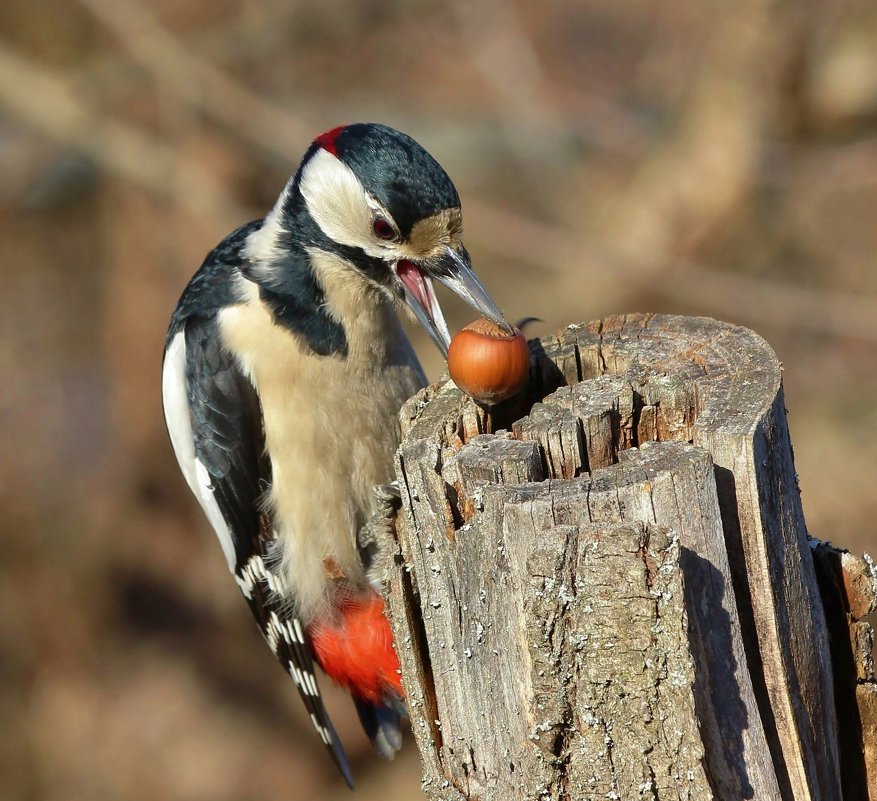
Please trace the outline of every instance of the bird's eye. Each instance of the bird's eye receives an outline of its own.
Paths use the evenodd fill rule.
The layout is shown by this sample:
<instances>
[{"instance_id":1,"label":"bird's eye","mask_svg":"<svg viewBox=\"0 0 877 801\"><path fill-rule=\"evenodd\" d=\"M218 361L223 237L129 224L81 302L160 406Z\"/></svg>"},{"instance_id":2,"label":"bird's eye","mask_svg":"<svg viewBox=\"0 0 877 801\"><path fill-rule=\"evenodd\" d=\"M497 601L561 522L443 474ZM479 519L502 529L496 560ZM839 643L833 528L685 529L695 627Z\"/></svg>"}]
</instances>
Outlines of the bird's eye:
<instances>
[{"instance_id":1,"label":"bird's eye","mask_svg":"<svg viewBox=\"0 0 877 801\"><path fill-rule=\"evenodd\" d=\"M396 230L388 220L380 216L374 218L372 225L375 235L380 239L387 241L391 241L397 238Z\"/></svg>"}]
</instances>

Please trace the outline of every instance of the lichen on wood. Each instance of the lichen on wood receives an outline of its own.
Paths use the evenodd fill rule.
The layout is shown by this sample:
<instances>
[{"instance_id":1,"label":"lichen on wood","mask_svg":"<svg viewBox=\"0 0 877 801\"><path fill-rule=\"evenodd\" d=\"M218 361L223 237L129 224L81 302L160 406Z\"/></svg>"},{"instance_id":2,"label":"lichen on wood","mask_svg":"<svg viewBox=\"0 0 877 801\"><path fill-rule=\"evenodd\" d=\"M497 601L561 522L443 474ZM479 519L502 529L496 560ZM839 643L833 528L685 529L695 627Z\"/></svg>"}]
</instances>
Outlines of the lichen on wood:
<instances>
[{"instance_id":1,"label":"lichen on wood","mask_svg":"<svg viewBox=\"0 0 877 801\"><path fill-rule=\"evenodd\" d=\"M402 409L403 441L396 458L403 503L396 525L398 552L386 586L416 741L424 761L424 789L431 799L802 799L834 801L842 797L833 671L827 627L798 495L782 393L781 366L768 345L752 331L702 318L635 315L568 327L558 335L531 342L531 378L526 392L486 412L447 381L424 390Z\"/></svg>"}]
</instances>

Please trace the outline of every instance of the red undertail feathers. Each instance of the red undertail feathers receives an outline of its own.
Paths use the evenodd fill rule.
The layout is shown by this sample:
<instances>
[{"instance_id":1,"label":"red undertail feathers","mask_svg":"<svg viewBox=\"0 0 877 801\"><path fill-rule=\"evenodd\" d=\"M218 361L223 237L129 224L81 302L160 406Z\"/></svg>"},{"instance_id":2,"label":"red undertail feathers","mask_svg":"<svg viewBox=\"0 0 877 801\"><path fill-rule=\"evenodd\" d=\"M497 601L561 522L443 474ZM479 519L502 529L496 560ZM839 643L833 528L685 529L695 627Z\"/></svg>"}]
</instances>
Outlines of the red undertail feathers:
<instances>
[{"instance_id":1,"label":"red undertail feathers","mask_svg":"<svg viewBox=\"0 0 877 801\"><path fill-rule=\"evenodd\" d=\"M357 697L375 704L380 703L389 696L398 699L404 698L398 658L393 647L393 639L389 624L383 613L384 601L378 594L369 592L346 600L335 618L330 621L314 623L307 628L315 656L325 674L338 684L347 687Z\"/></svg>"}]
</instances>

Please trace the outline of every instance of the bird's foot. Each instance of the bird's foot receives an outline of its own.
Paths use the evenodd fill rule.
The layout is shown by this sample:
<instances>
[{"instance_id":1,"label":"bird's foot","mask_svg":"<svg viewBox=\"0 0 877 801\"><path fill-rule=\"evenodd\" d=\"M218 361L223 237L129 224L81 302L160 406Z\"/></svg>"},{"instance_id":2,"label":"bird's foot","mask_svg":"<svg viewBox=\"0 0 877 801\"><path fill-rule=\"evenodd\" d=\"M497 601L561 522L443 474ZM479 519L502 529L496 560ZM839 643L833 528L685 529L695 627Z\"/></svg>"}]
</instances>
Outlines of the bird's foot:
<instances>
[{"instance_id":1,"label":"bird's foot","mask_svg":"<svg viewBox=\"0 0 877 801\"><path fill-rule=\"evenodd\" d=\"M397 502L401 501L401 491L398 479L389 483L374 486L372 492L379 501L390 501ZM398 509L400 504L396 502L394 508Z\"/></svg>"},{"instance_id":2,"label":"bird's foot","mask_svg":"<svg viewBox=\"0 0 877 801\"><path fill-rule=\"evenodd\" d=\"M378 485L373 488L373 493L377 501L377 509L371 517L360 529L358 535L358 546L367 570L368 579L377 592L383 593L385 583L389 577L392 560L399 551L395 530L396 515L401 505L401 494L397 481L388 484Z\"/></svg>"}]
</instances>

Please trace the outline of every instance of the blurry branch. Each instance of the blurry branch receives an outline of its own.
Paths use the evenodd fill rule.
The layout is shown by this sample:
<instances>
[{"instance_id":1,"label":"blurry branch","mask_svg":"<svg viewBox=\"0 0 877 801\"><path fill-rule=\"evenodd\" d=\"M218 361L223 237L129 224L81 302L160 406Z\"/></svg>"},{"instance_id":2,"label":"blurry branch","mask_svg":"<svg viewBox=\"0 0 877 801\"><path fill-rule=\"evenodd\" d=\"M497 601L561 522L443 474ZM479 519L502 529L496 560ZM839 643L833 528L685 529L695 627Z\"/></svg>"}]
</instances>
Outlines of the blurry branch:
<instances>
[{"instance_id":1,"label":"blurry branch","mask_svg":"<svg viewBox=\"0 0 877 801\"><path fill-rule=\"evenodd\" d=\"M746 320L783 328L788 327L877 342L877 299L840 291L815 288L730 274L683 259L657 258L647 268L658 273L657 281L642 283L643 266L630 260L629 256L567 229L550 225L473 199L466 202L467 233L485 250L509 260L524 262L551 274L558 299L554 311L570 317L586 298L594 297L602 308L607 309L605 298L624 290L637 290L672 299L684 298L687 307L704 306L704 311L733 320L745 314ZM581 266L587 266L589 272L584 277Z\"/></svg>"},{"instance_id":2,"label":"blurry branch","mask_svg":"<svg viewBox=\"0 0 877 801\"><path fill-rule=\"evenodd\" d=\"M452 4L461 36L470 51L470 58L481 74L485 82L511 111L511 116L521 118L520 108L527 108L527 118L534 118L552 126L562 127L564 122L545 100L543 89L546 80L540 57L524 28L515 4L494 0L473 4L460 0L455 0Z\"/></svg>"},{"instance_id":3,"label":"blurry branch","mask_svg":"<svg viewBox=\"0 0 877 801\"><path fill-rule=\"evenodd\" d=\"M473 65L496 98L502 117L501 127L507 147L534 181L539 182L544 177L535 170L535 163L543 153L556 157L557 150L570 151L570 132L609 153L637 154L648 144L647 127L636 114L615 103L556 85L550 78L521 18L517 4L495 0L477 3L455 0L451 5L461 40Z\"/></svg>"},{"instance_id":4,"label":"blurry branch","mask_svg":"<svg viewBox=\"0 0 877 801\"><path fill-rule=\"evenodd\" d=\"M49 138L83 152L107 170L164 197L175 188L184 188L178 195L190 212L211 216L235 224L246 215L211 174L177 158L173 150L137 128L112 119L77 94L64 79L0 43L0 101L19 118Z\"/></svg>"},{"instance_id":5,"label":"blurry branch","mask_svg":"<svg viewBox=\"0 0 877 801\"><path fill-rule=\"evenodd\" d=\"M658 152L613 207L599 240L619 245L600 245L594 236L540 223L471 197L466 200L467 230L481 248L555 274L556 294L571 315L585 292L606 308L616 308L632 294L645 290L672 298L685 298L688 306L705 305L714 313L734 317L744 312L748 318L877 342L877 301L852 294L755 280L703 268L675 255L669 227L679 222L681 209L696 216L703 205L708 210L700 224L710 227L743 191L740 182L752 171L755 118L742 101L750 83L710 77L702 79L678 136ZM230 229L248 216L209 172L175 156L174 150L132 125L113 120L75 91L70 82L0 44L0 101L35 129L63 144L78 148L106 169L154 193L177 200L192 213L205 214ZM214 114L237 133L282 158L289 158L289 141L307 141L314 131L304 132L300 121L267 98L262 98L187 50L138 3L126 0L81 0L109 23L144 66L162 82L162 88L187 103ZM716 186L730 182L731 189L717 199ZM590 265L585 287L579 265ZM258 112L251 119L241 113L242 107ZM757 47L741 48L751 57ZM243 106L223 112L242 99ZM735 171L745 177L731 180ZM194 82L179 77L195 75Z\"/></svg>"},{"instance_id":6,"label":"blurry branch","mask_svg":"<svg viewBox=\"0 0 877 801\"><path fill-rule=\"evenodd\" d=\"M636 266L639 286L648 287L662 283L667 263L682 261L720 228L751 197L761 158L760 145L769 122L767 116L777 87L771 82L775 43L771 32L781 23L762 0L741 0L709 29L699 66L676 124L648 150L629 183L595 209L590 223L603 241L627 263ZM618 301L620 289L617 285L605 287L605 297L611 307Z\"/></svg>"},{"instance_id":7,"label":"blurry branch","mask_svg":"<svg viewBox=\"0 0 877 801\"><path fill-rule=\"evenodd\" d=\"M811 185L817 177L821 184L848 189L852 187L866 187L877 185L877 171L873 168L877 160L877 136L867 136L852 142L844 142L843 146L797 142L793 144L774 143L770 150L767 164L763 165L759 177L759 182L766 186L794 187ZM793 156L799 164L803 163L803 169L793 170L788 167Z\"/></svg>"},{"instance_id":8,"label":"blurry branch","mask_svg":"<svg viewBox=\"0 0 877 801\"><path fill-rule=\"evenodd\" d=\"M746 308L749 318L877 342L877 302L848 293L823 291L785 284L765 282L665 260L649 265L662 275L647 287L641 283L642 268L621 254L608 251L589 238L560 227L547 225L471 197L466 203L467 228L480 247L506 258L525 261L538 269L553 272L558 286L557 297L569 297L569 303L579 302L583 292L600 299L615 294L636 291L637 285L670 298L684 297L689 305L704 304L714 313L733 317ZM177 159L171 149L134 127L108 118L77 95L62 78L0 45L0 101L35 129L61 143L81 150L107 170L159 195L174 197L192 213L209 215L231 229L247 216L209 172ZM577 265L591 265L585 286ZM188 187L188 191L174 192L174 186Z\"/></svg>"},{"instance_id":9,"label":"blurry branch","mask_svg":"<svg viewBox=\"0 0 877 801\"><path fill-rule=\"evenodd\" d=\"M455 0L451 5L456 17L458 31L471 61L497 100L501 115L499 127L506 145L530 181L539 186L542 178L538 165L546 153L552 153L560 146L569 123L547 101L545 73L539 56L521 23L515 4L496 0L477 3ZM546 145L546 135L554 140Z\"/></svg>"},{"instance_id":10,"label":"blurry branch","mask_svg":"<svg viewBox=\"0 0 877 801\"><path fill-rule=\"evenodd\" d=\"M732 318L744 315L747 320L781 329L794 328L873 342L877 342L877 299L842 291L793 285L783 282L750 278L697 265L687 264L683 273L669 276L650 290L671 298L690 298L710 309L712 313Z\"/></svg>"},{"instance_id":11,"label":"blurry branch","mask_svg":"<svg viewBox=\"0 0 877 801\"><path fill-rule=\"evenodd\" d=\"M272 9L269 23L253 26L243 25L238 17L225 18L219 23L209 24L192 33L187 40L187 50L210 52L217 59L226 63L246 63L254 58L260 57L285 44L289 18L301 10L294 6ZM102 98L106 101L129 93L132 83L144 75L144 67L132 61L129 54L119 49L100 51L90 57L87 63L75 70L75 79L78 86L99 86Z\"/></svg>"},{"instance_id":12,"label":"blurry branch","mask_svg":"<svg viewBox=\"0 0 877 801\"><path fill-rule=\"evenodd\" d=\"M587 221L581 233L535 231L529 220L506 221L500 227L496 214L482 204L481 215L494 221L482 227L485 242L506 249L513 239L518 257L530 251L541 266L595 263L603 267L589 274L587 291L606 308L619 308L641 287L672 295L685 282L681 296L696 300L699 292L690 270L679 283L680 262L720 228L752 194L757 178L769 109L777 89L773 67L783 39L772 34L784 21L762 0L744 0L722 15L721 24L710 27L707 39L699 44L699 67L675 125L637 155L637 169L626 184L602 194L600 205L587 206L589 173L571 159L571 195L581 198L580 207L569 218ZM536 121L548 127L556 121L544 98L552 90L535 50L511 4L500 7L494 0L480 14L458 0L454 5L461 34L471 50L471 58L513 121L520 108L536 108ZM558 276L558 296L575 298L581 283L578 271L564 270ZM724 300L723 290L711 291L704 283L701 288L717 304ZM841 315L832 327L850 333L849 321ZM523 141L517 153L523 162L533 143ZM697 271L697 282L710 282L705 273ZM467 204L467 223L472 227L471 204ZM716 273L716 283L725 286L724 277ZM818 315L806 322L819 326ZM755 282L746 289L758 294Z\"/></svg>"},{"instance_id":13,"label":"blurry branch","mask_svg":"<svg viewBox=\"0 0 877 801\"><path fill-rule=\"evenodd\" d=\"M136 0L78 0L86 7L113 33L135 61L143 67L164 90L170 92L224 124L259 148L289 159L289 142L308 141L314 133L310 126L275 103L259 95L215 65L197 56L171 33L146 6Z\"/></svg>"}]
</instances>

